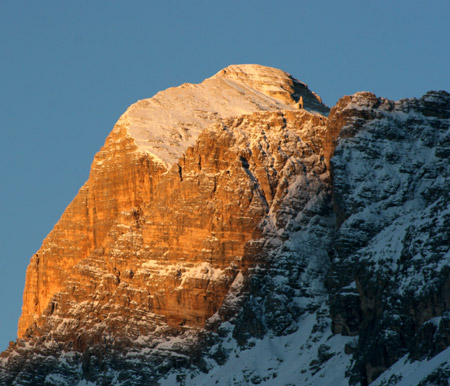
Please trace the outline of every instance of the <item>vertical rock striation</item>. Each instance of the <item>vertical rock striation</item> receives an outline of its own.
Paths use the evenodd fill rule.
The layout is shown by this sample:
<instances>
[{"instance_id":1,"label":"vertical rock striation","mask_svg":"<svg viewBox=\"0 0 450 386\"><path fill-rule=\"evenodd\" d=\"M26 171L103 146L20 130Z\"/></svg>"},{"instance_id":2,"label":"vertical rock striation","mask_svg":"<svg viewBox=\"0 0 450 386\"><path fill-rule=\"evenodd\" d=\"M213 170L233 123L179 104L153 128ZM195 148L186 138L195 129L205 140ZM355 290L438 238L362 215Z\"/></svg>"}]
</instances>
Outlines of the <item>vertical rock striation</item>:
<instances>
[{"instance_id":1,"label":"vertical rock striation","mask_svg":"<svg viewBox=\"0 0 450 386\"><path fill-rule=\"evenodd\" d=\"M284 72L273 68L254 65L229 66L199 85L187 84L161 92L152 98L140 101L130 107L119 120L100 151L94 158L89 179L66 210L31 261L27 271L22 314L19 321L18 337L23 337L50 304L52 296L59 293L72 274L74 267L93 253L108 247L116 235L108 236L122 214L131 211L139 212L142 205L152 202L155 188L162 174L167 172L180 158L190 145L194 146L201 131L210 125L230 117L258 111L298 110L297 101L303 95L305 108L324 112L328 109L305 85ZM184 239L178 239L178 252L190 256L204 249L203 241L195 244L188 233L183 233ZM158 190L159 206L174 207L163 198L174 191L171 185L178 182L166 179L164 186ZM180 162L196 162L196 169L191 165L192 173L202 168L201 161L208 167L209 154L205 153L194 161L184 157ZM166 224L165 237L177 237L184 225L179 223L174 227ZM159 225L154 220L152 224L148 221L143 230L144 244ZM154 216L159 216L159 222L165 217L165 212L155 210ZM252 234L255 224L248 223L246 232ZM197 218L197 224L191 231L201 231L202 226ZM185 165L179 165L173 169L177 175ZM231 231L239 235L243 228L235 229L230 225ZM203 239L212 230L204 228ZM168 245L158 251L165 254ZM204 254L194 258L198 263ZM236 251L236 256L240 255L243 251ZM202 200L210 199L207 194ZM223 164L229 160L220 160ZM209 148L213 147L210 140Z\"/></svg>"},{"instance_id":2,"label":"vertical rock striation","mask_svg":"<svg viewBox=\"0 0 450 386\"><path fill-rule=\"evenodd\" d=\"M104 247L107 234L118 215L123 211L128 211L151 199L154 187L159 177L167 169L148 154L137 151L137 146L127 133L126 128L119 122L106 140L105 144L95 157L92 165L89 179L65 211L54 228L44 241L40 249L32 258L27 271L22 312L19 322L18 334L21 338L48 306L52 297L60 291L78 263L89 256L93 251Z\"/></svg>"}]
</instances>

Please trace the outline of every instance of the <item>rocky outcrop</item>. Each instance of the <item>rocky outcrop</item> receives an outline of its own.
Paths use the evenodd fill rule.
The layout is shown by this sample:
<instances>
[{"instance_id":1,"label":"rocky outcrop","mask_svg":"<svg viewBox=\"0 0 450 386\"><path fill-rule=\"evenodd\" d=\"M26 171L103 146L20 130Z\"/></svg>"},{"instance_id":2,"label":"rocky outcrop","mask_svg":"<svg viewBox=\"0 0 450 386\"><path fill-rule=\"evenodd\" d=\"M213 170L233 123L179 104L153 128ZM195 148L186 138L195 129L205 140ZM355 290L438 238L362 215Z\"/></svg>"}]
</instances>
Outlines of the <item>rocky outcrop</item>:
<instances>
[{"instance_id":1,"label":"rocky outcrop","mask_svg":"<svg viewBox=\"0 0 450 386\"><path fill-rule=\"evenodd\" d=\"M293 105L299 108L304 108L308 110L316 111L324 115L328 114L329 108L323 104L321 99L317 94L310 90L306 84L294 78L281 70L265 67L263 72L260 65L248 65L242 66L236 65L232 65L218 72L213 78L218 77L244 84L248 87L272 98L279 100L289 106Z\"/></svg>"},{"instance_id":2,"label":"rocky outcrop","mask_svg":"<svg viewBox=\"0 0 450 386\"><path fill-rule=\"evenodd\" d=\"M446 152L450 112L450 95L445 92L429 92L420 99L409 99L393 102L368 93L360 93L341 99L330 113L329 123L335 131L339 131L336 150L331 161L333 180L333 199L340 226L333 249L333 263L329 275L330 301L334 332L349 335L359 335L359 345L354 355L353 382L370 383L405 354L416 360L435 355L447 347L450 336L447 330L449 301L450 174Z\"/></svg>"}]
</instances>

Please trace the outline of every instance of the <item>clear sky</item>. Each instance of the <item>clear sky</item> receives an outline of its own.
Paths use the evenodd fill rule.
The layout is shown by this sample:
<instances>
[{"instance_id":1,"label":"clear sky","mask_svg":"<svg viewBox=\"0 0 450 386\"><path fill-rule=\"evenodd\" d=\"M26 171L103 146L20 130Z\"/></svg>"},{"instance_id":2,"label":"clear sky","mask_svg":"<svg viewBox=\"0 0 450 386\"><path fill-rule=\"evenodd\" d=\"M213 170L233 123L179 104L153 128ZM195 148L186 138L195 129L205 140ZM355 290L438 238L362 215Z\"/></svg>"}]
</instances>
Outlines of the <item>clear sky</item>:
<instances>
[{"instance_id":1,"label":"clear sky","mask_svg":"<svg viewBox=\"0 0 450 386\"><path fill-rule=\"evenodd\" d=\"M0 351L6 348L9 340L15 339L27 263L87 178L92 160L116 121L129 105L140 99L150 97L160 90L187 82L197 83L230 64L255 63L281 68L307 84L331 107L341 96L364 90L389 98L419 97L429 89L450 89L450 1L382 0L375 1L231 0L224 1L172 0L120 1L112 0L42 1L0 0L0 214Z\"/></svg>"}]
</instances>

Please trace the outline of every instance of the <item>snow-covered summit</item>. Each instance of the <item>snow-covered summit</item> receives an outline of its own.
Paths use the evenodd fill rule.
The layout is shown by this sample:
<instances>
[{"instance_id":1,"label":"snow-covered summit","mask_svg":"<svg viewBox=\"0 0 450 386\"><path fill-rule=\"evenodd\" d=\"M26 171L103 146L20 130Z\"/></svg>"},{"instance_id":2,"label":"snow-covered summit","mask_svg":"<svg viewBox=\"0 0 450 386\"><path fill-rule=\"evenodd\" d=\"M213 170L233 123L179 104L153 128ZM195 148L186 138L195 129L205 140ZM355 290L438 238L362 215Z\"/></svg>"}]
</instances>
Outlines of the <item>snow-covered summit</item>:
<instances>
[{"instance_id":1,"label":"snow-covered summit","mask_svg":"<svg viewBox=\"0 0 450 386\"><path fill-rule=\"evenodd\" d=\"M220 71L215 75L199 84L187 83L158 93L152 98L141 100L131 106L119 119L116 126L125 127L140 150L148 152L167 167L175 163L188 147L193 145L202 130L213 123L222 119L260 111L295 110L302 108L323 114L328 114L328 107L321 103L321 99L308 89L307 85L295 79L285 72L274 68L257 65L232 65Z\"/></svg>"},{"instance_id":2,"label":"snow-covered summit","mask_svg":"<svg viewBox=\"0 0 450 386\"><path fill-rule=\"evenodd\" d=\"M322 113L328 112L321 105L321 98L309 90L307 85L294 78L286 72L275 68L253 64L245 64L243 65L231 65L221 70L211 78L225 78L244 85L289 105L297 105L301 96L304 102L304 107L312 110L316 110Z\"/></svg>"}]
</instances>

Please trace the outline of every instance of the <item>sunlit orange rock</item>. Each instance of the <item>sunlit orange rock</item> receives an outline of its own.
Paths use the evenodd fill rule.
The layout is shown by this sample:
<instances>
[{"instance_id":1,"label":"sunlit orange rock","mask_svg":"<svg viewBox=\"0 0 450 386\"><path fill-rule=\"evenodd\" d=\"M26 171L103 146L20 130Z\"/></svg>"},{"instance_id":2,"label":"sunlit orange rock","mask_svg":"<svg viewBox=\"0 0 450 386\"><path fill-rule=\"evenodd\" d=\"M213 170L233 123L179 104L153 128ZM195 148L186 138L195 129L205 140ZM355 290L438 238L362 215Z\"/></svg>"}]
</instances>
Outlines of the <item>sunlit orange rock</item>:
<instances>
[{"instance_id":1,"label":"sunlit orange rock","mask_svg":"<svg viewBox=\"0 0 450 386\"><path fill-rule=\"evenodd\" d=\"M27 271L22 314L19 323L19 337L50 334L80 350L104 336L123 334L136 338L147 335L163 324L176 328L203 327L207 319L219 310L230 287L238 284L247 273L247 269L259 262L257 240L271 221L283 221L277 217L278 204L286 194L290 174L311 172L297 160L305 158L314 165L314 173L326 175L323 147L326 139L326 117L312 110L327 111L327 107L303 84L282 71L260 66L231 66L198 85L185 85L157 94L154 98L136 103L121 117L93 162L90 177L32 259ZM300 109L300 96L304 109Z\"/></svg>"}]
</instances>

